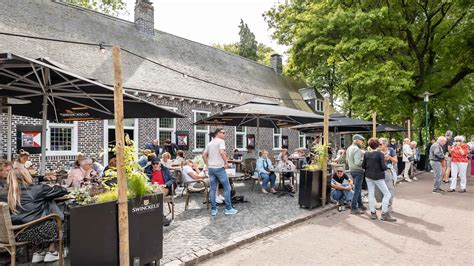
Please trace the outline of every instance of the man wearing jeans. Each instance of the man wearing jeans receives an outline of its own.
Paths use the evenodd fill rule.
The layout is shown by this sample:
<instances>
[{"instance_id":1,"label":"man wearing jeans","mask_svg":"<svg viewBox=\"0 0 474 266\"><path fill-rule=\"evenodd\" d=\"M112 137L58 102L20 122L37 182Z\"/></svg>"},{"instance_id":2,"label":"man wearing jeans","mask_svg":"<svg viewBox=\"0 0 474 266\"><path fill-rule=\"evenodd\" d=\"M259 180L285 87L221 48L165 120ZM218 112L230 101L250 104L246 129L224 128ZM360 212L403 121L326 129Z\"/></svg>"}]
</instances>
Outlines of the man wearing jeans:
<instances>
[{"instance_id":1,"label":"man wearing jeans","mask_svg":"<svg viewBox=\"0 0 474 266\"><path fill-rule=\"evenodd\" d=\"M440 193L445 191L439 187L441 187L441 182L444 175L442 166L442 162L445 158L443 147L446 143L446 138L442 136L438 138L437 142L432 145L430 149L429 154L430 164L433 170L434 174L434 187L432 192L435 193Z\"/></svg>"},{"instance_id":2,"label":"man wearing jeans","mask_svg":"<svg viewBox=\"0 0 474 266\"><path fill-rule=\"evenodd\" d=\"M236 214L238 211L231 206L231 187L225 170L228 166L224 137L225 137L225 132L223 128L217 128L215 131L213 140L209 143L204 151L203 156L204 161L207 166L209 172L210 184L211 215L214 216L218 214L216 199L216 192L219 181L222 185L224 190L224 195L226 207L223 214L230 215Z\"/></svg>"},{"instance_id":3,"label":"man wearing jeans","mask_svg":"<svg viewBox=\"0 0 474 266\"><path fill-rule=\"evenodd\" d=\"M363 155L361 148L363 144L365 139L363 136L357 134L353 136L353 144L346 150L347 157L346 159L348 164L350 173L354 181L354 193L353 198L351 202L351 214L361 214L367 209L362 203L362 199L361 194L362 186L364 175L364 171L362 167Z\"/></svg>"}]
</instances>

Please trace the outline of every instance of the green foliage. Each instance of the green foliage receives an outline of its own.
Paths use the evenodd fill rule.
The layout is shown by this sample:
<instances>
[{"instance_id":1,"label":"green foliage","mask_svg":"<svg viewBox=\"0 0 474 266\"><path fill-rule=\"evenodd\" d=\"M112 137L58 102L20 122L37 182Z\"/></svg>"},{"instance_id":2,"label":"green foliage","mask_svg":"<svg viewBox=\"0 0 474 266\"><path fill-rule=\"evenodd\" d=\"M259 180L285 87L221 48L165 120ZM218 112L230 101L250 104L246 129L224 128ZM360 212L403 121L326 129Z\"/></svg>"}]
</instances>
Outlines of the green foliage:
<instances>
[{"instance_id":1,"label":"green foliage","mask_svg":"<svg viewBox=\"0 0 474 266\"><path fill-rule=\"evenodd\" d=\"M270 66L270 59L272 54L276 53L272 48L265 45L261 43L257 43L255 39L255 35L251 32L247 25L241 20L239 27L240 42L227 44L213 44L212 46L230 53L236 54L250 59L258 62L265 65Z\"/></svg>"},{"instance_id":2,"label":"green foliage","mask_svg":"<svg viewBox=\"0 0 474 266\"><path fill-rule=\"evenodd\" d=\"M474 69L474 36L471 31L474 25L473 6L470 1L463 0L455 1L438 0L424 1L390 0L386 1L294 0L280 4L264 14L269 27L275 30L273 37L282 44L291 46L286 73L294 77L303 79L316 88L329 92L331 96L343 102L343 110L354 116L367 119L376 110L378 120L400 124L407 119L411 119L416 127L420 127L424 118L423 98L419 97L425 90L434 93L430 102L431 121L430 126L434 135L434 127L442 131L448 128L466 133L473 131L472 114L472 96L474 92L472 76ZM460 117L460 124L456 124L456 117Z\"/></svg>"},{"instance_id":3,"label":"green foliage","mask_svg":"<svg viewBox=\"0 0 474 266\"><path fill-rule=\"evenodd\" d=\"M319 144L312 147L312 160L311 164L306 165L304 169L310 171L314 171L323 169L323 162L328 159L328 146L326 145Z\"/></svg>"},{"instance_id":4,"label":"green foliage","mask_svg":"<svg viewBox=\"0 0 474 266\"><path fill-rule=\"evenodd\" d=\"M112 201L116 201L118 198L118 190L114 189L112 190L108 190L96 196L96 202L99 203L103 203Z\"/></svg>"},{"instance_id":5,"label":"green foliage","mask_svg":"<svg viewBox=\"0 0 474 266\"><path fill-rule=\"evenodd\" d=\"M255 36L250 30L247 24L241 19L239 27L239 31L240 41L238 44L239 55L251 59L255 61L257 60L257 41L255 40Z\"/></svg>"},{"instance_id":6,"label":"green foliage","mask_svg":"<svg viewBox=\"0 0 474 266\"><path fill-rule=\"evenodd\" d=\"M118 16L120 13L125 11L126 7L126 1L124 0L66 0L66 2L74 4L93 10L110 15L114 16Z\"/></svg>"},{"instance_id":7,"label":"green foliage","mask_svg":"<svg viewBox=\"0 0 474 266\"><path fill-rule=\"evenodd\" d=\"M91 204L95 202L95 200L94 198L90 196L89 191L85 188L81 188L71 192L69 195L74 198L75 202L80 205L86 205Z\"/></svg>"}]
</instances>

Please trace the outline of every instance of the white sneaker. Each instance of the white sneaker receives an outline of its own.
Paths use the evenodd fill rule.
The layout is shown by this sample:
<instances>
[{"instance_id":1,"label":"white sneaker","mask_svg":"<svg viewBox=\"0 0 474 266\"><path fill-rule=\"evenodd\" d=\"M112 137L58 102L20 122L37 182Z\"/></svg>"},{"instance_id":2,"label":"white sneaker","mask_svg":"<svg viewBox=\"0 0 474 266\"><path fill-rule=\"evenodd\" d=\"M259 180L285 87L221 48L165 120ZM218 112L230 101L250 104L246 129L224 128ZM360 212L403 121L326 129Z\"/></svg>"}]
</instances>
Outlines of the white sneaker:
<instances>
[{"instance_id":1,"label":"white sneaker","mask_svg":"<svg viewBox=\"0 0 474 266\"><path fill-rule=\"evenodd\" d=\"M45 256L44 258L44 262L53 262L59 260L59 255L58 251L52 252L50 252L48 251Z\"/></svg>"},{"instance_id":2,"label":"white sneaker","mask_svg":"<svg viewBox=\"0 0 474 266\"><path fill-rule=\"evenodd\" d=\"M413 177L412 180L417 181L419 179L417 177Z\"/></svg>"},{"instance_id":3,"label":"white sneaker","mask_svg":"<svg viewBox=\"0 0 474 266\"><path fill-rule=\"evenodd\" d=\"M412 180L411 179L407 177L408 178L403 179L408 182L412 182Z\"/></svg>"},{"instance_id":4,"label":"white sneaker","mask_svg":"<svg viewBox=\"0 0 474 266\"><path fill-rule=\"evenodd\" d=\"M46 255L46 251L43 251L39 252L35 252L33 255L32 259L32 263L36 263L44 261L45 255Z\"/></svg>"},{"instance_id":5,"label":"white sneaker","mask_svg":"<svg viewBox=\"0 0 474 266\"><path fill-rule=\"evenodd\" d=\"M221 204L223 203L223 201L220 197L216 197L216 203Z\"/></svg>"},{"instance_id":6,"label":"white sneaker","mask_svg":"<svg viewBox=\"0 0 474 266\"><path fill-rule=\"evenodd\" d=\"M218 195L218 197L221 201L225 201L225 199L222 195Z\"/></svg>"}]
</instances>

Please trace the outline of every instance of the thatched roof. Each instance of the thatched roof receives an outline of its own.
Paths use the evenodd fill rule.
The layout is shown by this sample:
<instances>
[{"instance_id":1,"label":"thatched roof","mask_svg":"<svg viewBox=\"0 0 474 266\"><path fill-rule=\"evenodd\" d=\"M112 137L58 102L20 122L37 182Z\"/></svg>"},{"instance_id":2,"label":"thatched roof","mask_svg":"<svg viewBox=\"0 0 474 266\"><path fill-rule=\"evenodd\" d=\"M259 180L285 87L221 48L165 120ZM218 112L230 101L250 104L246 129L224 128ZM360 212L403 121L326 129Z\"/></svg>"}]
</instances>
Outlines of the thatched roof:
<instances>
[{"instance_id":1,"label":"thatched roof","mask_svg":"<svg viewBox=\"0 0 474 266\"><path fill-rule=\"evenodd\" d=\"M102 42L123 47L138 54L189 74L195 76L237 89L245 93L242 96L238 93L187 77L129 54L122 51L124 86L131 89L222 102L232 104L242 104L256 97L244 92L256 93L278 98L293 98L302 99L297 89L306 87L304 83L294 81L276 74L271 68L232 54L161 31L155 31L154 37L138 32L134 23L68 4L44 0L24 0L20 1L0 0L0 32L5 32L94 43ZM48 58L66 66L80 75L108 84L113 84L113 73L110 47L103 54L99 51L99 47L55 42L0 35L0 53L9 52L33 58ZM310 109L304 101L285 101L284 105L309 111Z\"/></svg>"}]
</instances>

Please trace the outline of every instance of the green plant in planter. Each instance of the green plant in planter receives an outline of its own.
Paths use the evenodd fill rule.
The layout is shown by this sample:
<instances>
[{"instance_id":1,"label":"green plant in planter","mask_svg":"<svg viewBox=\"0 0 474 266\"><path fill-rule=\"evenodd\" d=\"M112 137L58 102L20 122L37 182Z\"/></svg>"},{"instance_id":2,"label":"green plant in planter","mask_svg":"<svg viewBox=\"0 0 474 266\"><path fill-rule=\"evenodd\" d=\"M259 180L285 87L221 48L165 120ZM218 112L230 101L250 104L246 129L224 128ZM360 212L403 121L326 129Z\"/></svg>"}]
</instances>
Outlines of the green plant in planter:
<instances>
[{"instance_id":1,"label":"green plant in planter","mask_svg":"<svg viewBox=\"0 0 474 266\"><path fill-rule=\"evenodd\" d=\"M135 150L133 141L132 141L127 134L125 137L124 156L124 166L125 174L127 181L128 188L127 195L129 198L140 197L149 194L153 193L153 189L147 182L148 179L146 175L142 170L140 166L137 162L137 155L135 154ZM106 178L104 178L102 182L106 187L106 191L96 196L97 200L99 203L103 202L114 201L118 199L118 188L116 184L110 185L106 185L106 182L113 179L117 179L117 174L116 169L113 168L106 171L105 174ZM115 153L115 147L111 150Z\"/></svg>"},{"instance_id":2,"label":"green plant in planter","mask_svg":"<svg viewBox=\"0 0 474 266\"><path fill-rule=\"evenodd\" d=\"M304 169L310 171L315 171L323 169L323 164L324 160L327 160L328 156L328 146L319 144L312 147L312 157L311 164L306 165Z\"/></svg>"}]
</instances>

